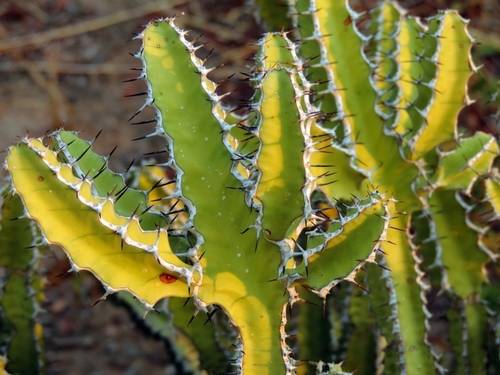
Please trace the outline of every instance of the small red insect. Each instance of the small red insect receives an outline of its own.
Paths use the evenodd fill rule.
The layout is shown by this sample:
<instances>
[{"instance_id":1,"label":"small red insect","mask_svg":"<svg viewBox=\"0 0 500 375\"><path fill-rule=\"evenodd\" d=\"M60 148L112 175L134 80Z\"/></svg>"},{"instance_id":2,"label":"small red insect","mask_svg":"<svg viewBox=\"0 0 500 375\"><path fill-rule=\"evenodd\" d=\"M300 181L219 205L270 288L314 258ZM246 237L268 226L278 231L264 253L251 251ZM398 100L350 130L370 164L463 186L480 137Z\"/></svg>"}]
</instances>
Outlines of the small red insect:
<instances>
[{"instance_id":1,"label":"small red insect","mask_svg":"<svg viewBox=\"0 0 500 375\"><path fill-rule=\"evenodd\" d=\"M159 277L162 282L165 283L169 284L175 282L178 278L175 276L169 274L163 273L162 272Z\"/></svg>"}]
</instances>

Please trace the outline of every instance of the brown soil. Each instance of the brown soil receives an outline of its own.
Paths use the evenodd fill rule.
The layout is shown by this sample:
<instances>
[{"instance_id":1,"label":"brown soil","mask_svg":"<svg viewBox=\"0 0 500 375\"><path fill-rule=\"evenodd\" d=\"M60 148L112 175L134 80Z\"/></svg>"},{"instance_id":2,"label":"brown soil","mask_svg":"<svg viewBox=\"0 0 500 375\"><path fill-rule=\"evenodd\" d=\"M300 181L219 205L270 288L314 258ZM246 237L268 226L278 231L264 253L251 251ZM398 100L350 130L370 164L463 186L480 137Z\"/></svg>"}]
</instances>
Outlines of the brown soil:
<instances>
[{"instance_id":1,"label":"brown soil","mask_svg":"<svg viewBox=\"0 0 500 375\"><path fill-rule=\"evenodd\" d=\"M111 167L120 172L137 156L163 146L156 140L129 142L134 138L144 135L145 129L128 125L127 121L142 103L142 99L124 97L143 90L143 82L121 83L135 76L130 67L140 67L140 62L128 54L138 50L139 42L130 40L151 18L185 14L176 22L183 28L192 29L193 38L204 32L203 40L211 42L207 47L216 49L208 65L214 66L224 62L226 66L215 73L220 79L234 72L248 72L249 58L256 52L253 44L262 33L253 17L254 9L244 0L219 1L213 0L188 1L176 0L104 0L2 0L0 8L0 149L4 149L28 132L34 137L60 127L82 131L85 138L90 139L100 130L104 130L96 146L97 153L105 154L118 144ZM49 374L175 374L162 342L146 338L124 310L106 301L89 308L103 294L100 285L88 274L54 277L69 268L64 255L58 248L43 262L48 281L42 319L44 323ZM416 15L433 14L437 8L457 7L465 17L472 18L472 33L500 50L500 6L497 0L432 1L404 0L404 4ZM478 57L480 63L486 63L487 76L499 78L500 74L499 52ZM234 100L250 97L250 89L238 80L243 77L236 75L221 89L225 91L238 88ZM485 126L485 114L472 110L464 119L473 127ZM368 6L374 1L358 1L352 3Z\"/></svg>"}]
</instances>

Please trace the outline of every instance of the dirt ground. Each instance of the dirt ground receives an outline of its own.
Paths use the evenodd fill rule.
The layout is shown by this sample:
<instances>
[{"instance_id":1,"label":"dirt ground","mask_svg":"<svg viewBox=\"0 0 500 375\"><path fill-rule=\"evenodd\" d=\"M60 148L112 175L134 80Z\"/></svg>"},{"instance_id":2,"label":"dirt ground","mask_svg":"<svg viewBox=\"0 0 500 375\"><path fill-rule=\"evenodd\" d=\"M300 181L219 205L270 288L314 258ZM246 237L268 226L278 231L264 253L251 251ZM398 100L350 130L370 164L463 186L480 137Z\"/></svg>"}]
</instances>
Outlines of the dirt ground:
<instances>
[{"instance_id":1,"label":"dirt ground","mask_svg":"<svg viewBox=\"0 0 500 375\"><path fill-rule=\"evenodd\" d=\"M144 82L121 83L135 76L131 68L140 66L140 62L131 56L139 47L139 42L130 39L152 18L184 14L177 22L182 28L191 29L193 38L204 32L203 40L211 42L207 47L215 50L208 65L214 66L224 62L226 66L215 73L220 79L234 72L247 72L255 49L254 43L264 30L254 21L254 9L248 0L219 1L147 0L0 0L0 149L4 149L27 133L35 137L59 127L82 131L85 138L90 139L102 128L103 132L96 146L96 152L104 154L119 145L110 166L120 172L135 158L162 145L154 140L135 142L129 140L146 134L144 129L128 125L127 121L142 103L142 99L125 97L144 89ZM89 308L103 294L100 285L89 275L55 277L69 268L64 255L58 248L43 261L47 278L46 301L42 315L46 338L48 374L175 374L162 343L145 337L124 310L106 301ZM500 78L500 5L497 0L431 1L407 0L402 2L412 13L423 16L432 14L439 8L452 7L460 10L462 15L472 19L471 32L479 41L492 46L498 51L478 56L476 63L485 64L486 75L496 79ZM486 114L478 110L469 110L464 118L473 128L486 127L498 135L498 129L492 129ZM237 90L234 100L250 97L252 91L239 80L244 76L236 75L221 90ZM374 1L353 1L359 9L369 7Z\"/></svg>"}]
</instances>

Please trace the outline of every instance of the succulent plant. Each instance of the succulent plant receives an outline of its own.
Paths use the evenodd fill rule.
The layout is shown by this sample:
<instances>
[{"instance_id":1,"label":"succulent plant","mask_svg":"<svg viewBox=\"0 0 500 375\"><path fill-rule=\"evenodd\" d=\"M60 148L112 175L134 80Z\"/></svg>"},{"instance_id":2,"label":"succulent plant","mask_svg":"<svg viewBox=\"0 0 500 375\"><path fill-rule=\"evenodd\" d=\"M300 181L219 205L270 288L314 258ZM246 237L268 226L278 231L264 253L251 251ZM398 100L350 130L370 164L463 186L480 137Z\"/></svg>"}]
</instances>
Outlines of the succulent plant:
<instances>
[{"instance_id":1,"label":"succulent plant","mask_svg":"<svg viewBox=\"0 0 500 375\"><path fill-rule=\"evenodd\" d=\"M247 77L255 90L242 115L222 104L223 96L207 75L212 71L196 53L200 46L175 24L175 18L154 20L137 37L143 44L135 56L143 62L139 78L147 82L146 101L130 120L157 125L146 138L157 136L164 138L168 161L149 164L132 173L135 179L109 171L108 158L94 154L91 141L81 140L76 133L59 130L39 138L25 139L10 148L6 166L11 175L12 193L21 196L27 216L37 221L47 242L59 244L67 252L73 271L88 270L103 282L107 295L126 290L149 311L167 296L169 313L159 321L185 336L192 344L175 343L174 334L165 336L177 345L183 361L209 373L280 374L340 374L354 371L358 374L494 373L500 370L499 278L497 225L500 212L500 179L494 162L499 150L497 139L486 133L467 134L458 124L458 112L468 103L467 80L477 69L469 56L473 42L466 29L467 22L454 11L442 12L427 20L414 19L392 1L384 1L370 12L371 23L362 34L356 22L360 17L345 1L292 1L285 18L293 25L292 31L267 33L259 42L253 73ZM152 120L135 120L148 105L157 111ZM192 357L196 346L203 355ZM185 298L190 307L181 308Z\"/></svg>"},{"instance_id":2,"label":"succulent plant","mask_svg":"<svg viewBox=\"0 0 500 375\"><path fill-rule=\"evenodd\" d=\"M27 217L19 196L7 196L9 186L4 186L0 191L0 267L2 267L2 280L0 290L0 367L2 373L25 374L44 373L45 364L42 337L42 327L36 318L44 298L42 290L43 282L37 268L40 253L45 249L44 241L35 222Z\"/></svg>"}]
</instances>

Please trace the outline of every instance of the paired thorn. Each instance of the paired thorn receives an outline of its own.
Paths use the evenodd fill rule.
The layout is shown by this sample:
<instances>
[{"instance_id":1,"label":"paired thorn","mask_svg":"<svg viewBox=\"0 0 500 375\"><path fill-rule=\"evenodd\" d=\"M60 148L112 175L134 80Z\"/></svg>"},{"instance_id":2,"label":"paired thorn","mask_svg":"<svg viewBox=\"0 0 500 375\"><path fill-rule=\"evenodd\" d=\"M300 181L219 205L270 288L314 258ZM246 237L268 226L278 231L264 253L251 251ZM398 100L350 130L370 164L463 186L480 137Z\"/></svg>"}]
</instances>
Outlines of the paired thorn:
<instances>
[{"instance_id":1,"label":"paired thorn","mask_svg":"<svg viewBox=\"0 0 500 375\"><path fill-rule=\"evenodd\" d=\"M145 92L141 92L133 94L126 95L123 97L135 97L140 96L149 95L149 92L147 91L143 91Z\"/></svg>"},{"instance_id":2,"label":"paired thorn","mask_svg":"<svg viewBox=\"0 0 500 375\"><path fill-rule=\"evenodd\" d=\"M155 122L157 122L157 119L156 118L152 118L152 119L137 122L133 122L129 124L132 125L140 125L147 124Z\"/></svg>"}]
</instances>

